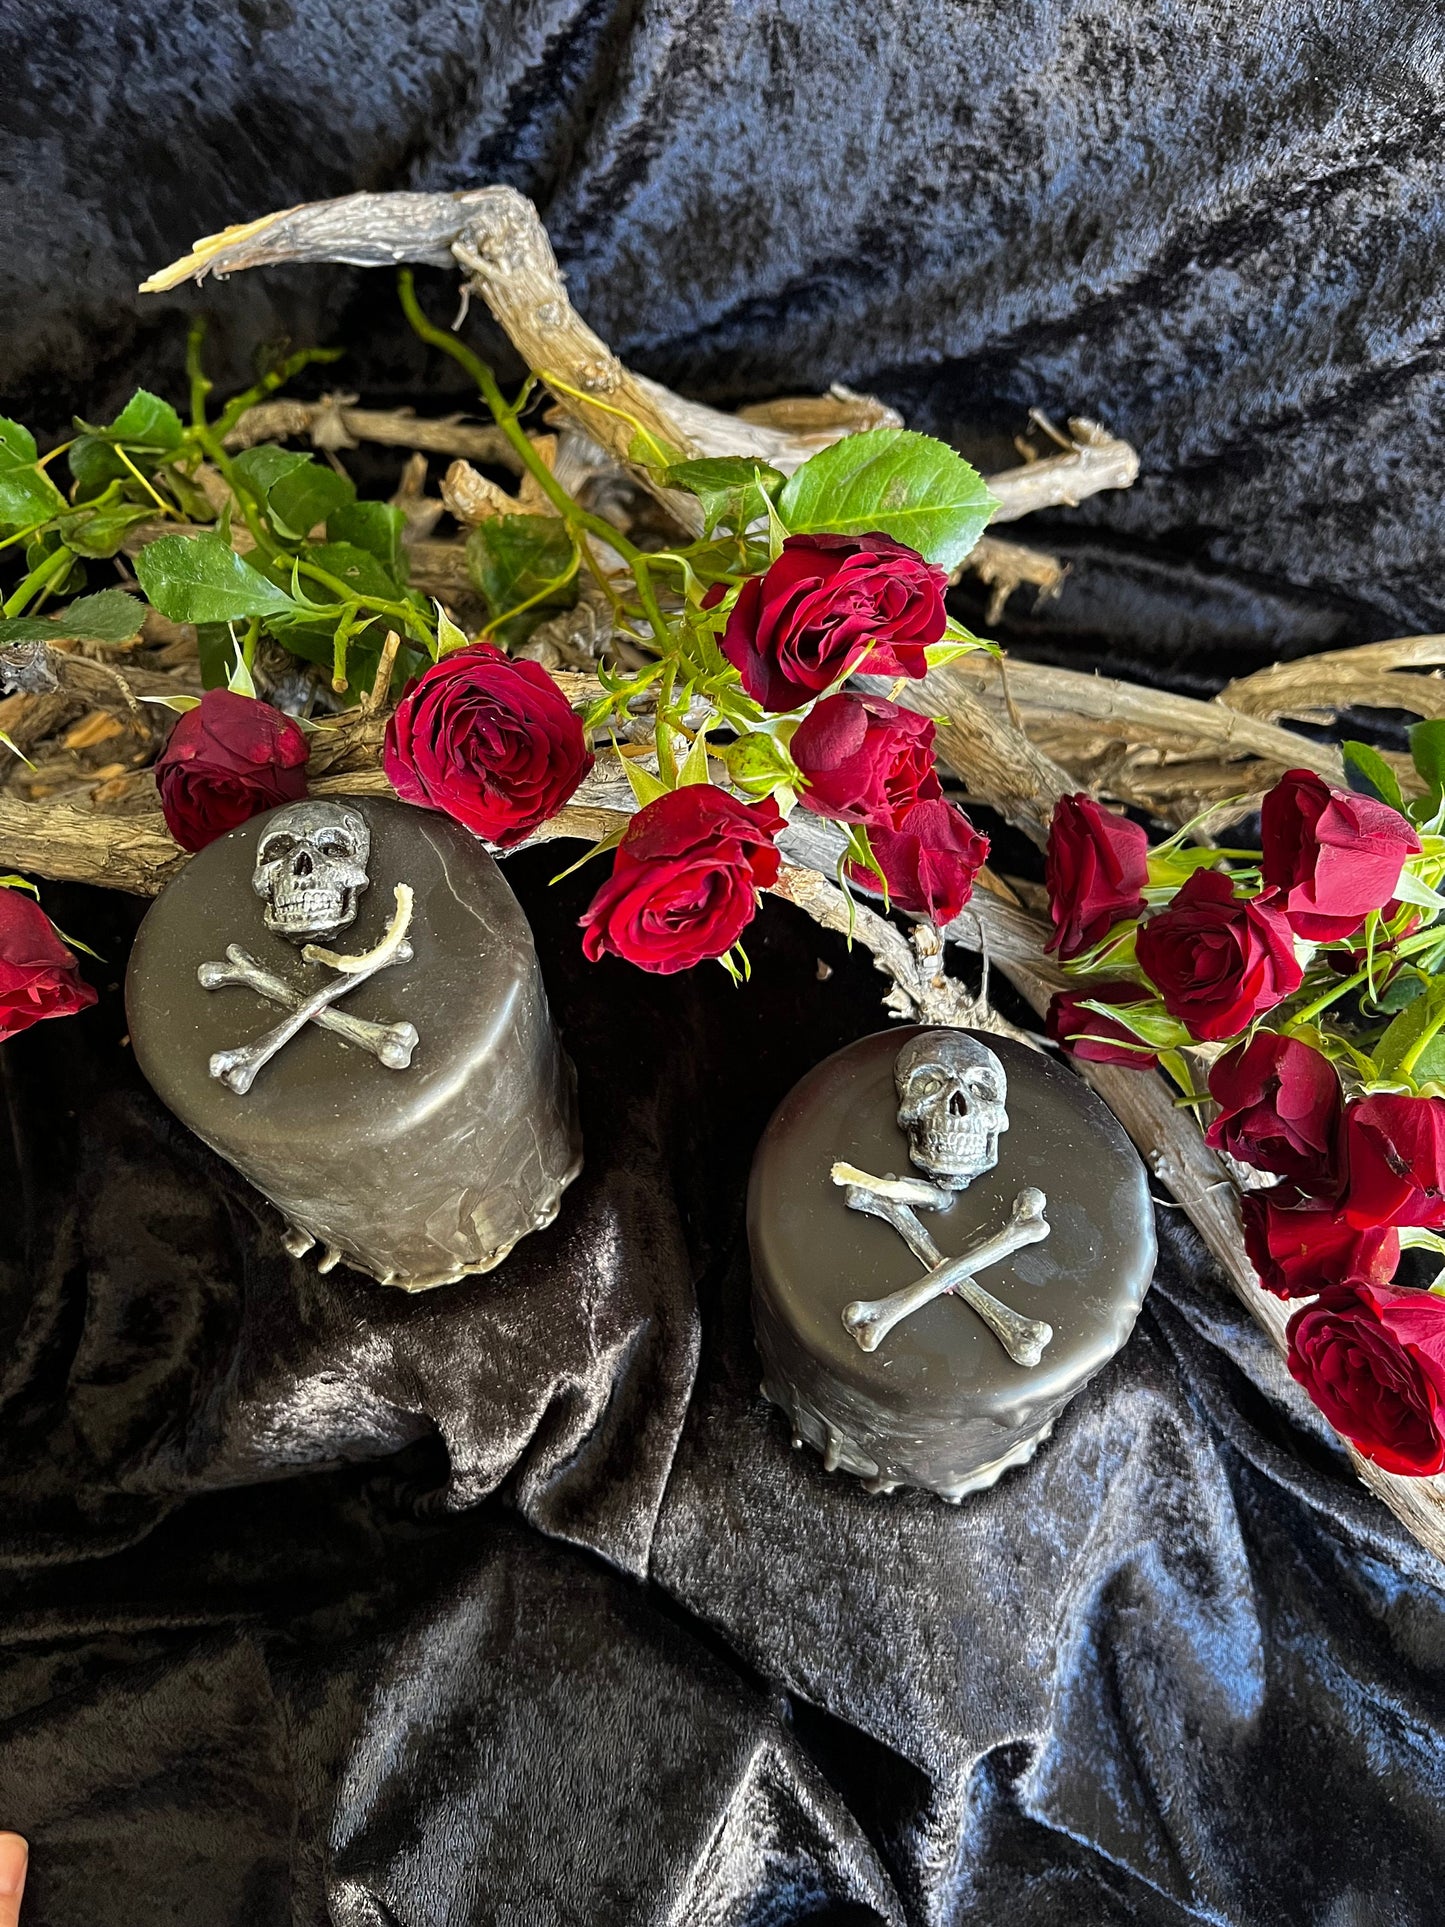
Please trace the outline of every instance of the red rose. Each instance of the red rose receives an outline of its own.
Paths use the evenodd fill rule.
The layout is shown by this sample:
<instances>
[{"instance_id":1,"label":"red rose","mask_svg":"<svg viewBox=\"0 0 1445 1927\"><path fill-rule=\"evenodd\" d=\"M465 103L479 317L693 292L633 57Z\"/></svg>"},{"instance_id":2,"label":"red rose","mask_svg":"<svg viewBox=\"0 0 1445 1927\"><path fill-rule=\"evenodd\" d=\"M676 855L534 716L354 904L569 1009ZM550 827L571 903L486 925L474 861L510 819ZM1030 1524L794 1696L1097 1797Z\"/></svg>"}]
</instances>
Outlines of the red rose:
<instances>
[{"instance_id":1,"label":"red rose","mask_svg":"<svg viewBox=\"0 0 1445 1927\"><path fill-rule=\"evenodd\" d=\"M800 798L806 807L839 821L894 827L916 802L942 795L933 762L934 722L879 697L838 693L819 702L796 730L789 751L809 785Z\"/></svg>"},{"instance_id":2,"label":"red rose","mask_svg":"<svg viewBox=\"0 0 1445 1927\"><path fill-rule=\"evenodd\" d=\"M942 927L958 916L971 894L975 876L987 858L989 843L958 807L938 799L926 799L913 805L895 829L876 825L869 830L870 845L887 880L890 905L925 917ZM876 887L877 880L872 872L856 864L849 866L849 877L863 885Z\"/></svg>"},{"instance_id":3,"label":"red rose","mask_svg":"<svg viewBox=\"0 0 1445 1927\"><path fill-rule=\"evenodd\" d=\"M920 678L926 674L925 648L943 637L945 572L927 563L917 552L879 532L866 535L810 534L790 536L766 573L743 582L720 641L723 654L740 671L744 690L767 710L784 711L797 708L847 675L867 652L866 668L872 673Z\"/></svg>"},{"instance_id":4,"label":"red rose","mask_svg":"<svg viewBox=\"0 0 1445 1927\"><path fill-rule=\"evenodd\" d=\"M1332 1425L1366 1457L1387 1470L1406 1476L1432 1475L1445 1469L1445 1302L1427 1292L1364 1284L1332 1286L1294 1314L1287 1327L1289 1369Z\"/></svg>"},{"instance_id":5,"label":"red rose","mask_svg":"<svg viewBox=\"0 0 1445 1927\"><path fill-rule=\"evenodd\" d=\"M581 920L584 952L592 962L608 951L652 972L670 974L727 953L756 912L758 891L776 881L782 859L772 841L784 822L771 798L749 806L713 786L698 784L669 792L637 812L615 854L613 870Z\"/></svg>"},{"instance_id":6,"label":"red rose","mask_svg":"<svg viewBox=\"0 0 1445 1927\"><path fill-rule=\"evenodd\" d=\"M1143 828L1106 809L1083 793L1061 797L1051 819L1044 872L1054 933L1048 946L1065 959L1076 957L1102 939L1117 922L1137 917L1144 909L1143 889L1148 877L1148 838Z\"/></svg>"},{"instance_id":7,"label":"red rose","mask_svg":"<svg viewBox=\"0 0 1445 1927\"><path fill-rule=\"evenodd\" d=\"M1309 1296L1335 1285L1386 1285L1397 1270L1401 1253L1398 1233L1390 1226L1356 1229L1333 1204L1320 1205L1289 1184L1264 1191L1245 1193L1241 1205L1246 1252L1263 1288L1282 1299Z\"/></svg>"},{"instance_id":8,"label":"red rose","mask_svg":"<svg viewBox=\"0 0 1445 1927\"><path fill-rule=\"evenodd\" d=\"M154 766L155 780L168 829L182 848L193 852L262 812L307 795L306 765L310 751L303 733L294 721L257 699L217 688L206 691L197 707L181 715Z\"/></svg>"},{"instance_id":9,"label":"red rose","mask_svg":"<svg viewBox=\"0 0 1445 1927\"><path fill-rule=\"evenodd\" d=\"M1357 931L1369 912L1381 908L1393 897L1405 859L1422 847L1413 828L1399 812L1370 797L1331 787L1311 771L1290 770L1264 798L1261 808L1262 872L1266 885L1282 893L1282 907L1295 931L1310 941L1330 942Z\"/></svg>"},{"instance_id":10,"label":"red rose","mask_svg":"<svg viewBox=\"0 0 1445 1927\"><path fill-rule=\"evenodd\" d=\"M1352 1224L1364 1227L1387 1224L1432 1228L1445 1227L1445 1100L1401 1094L1380 1094L1361 1098L1346 1107L1345 1138L1348 1187L1343 1207Z\"/></svg>"},{"instance_id":11,"label":"red rose","mask_svg":"<svg viewBox=\"0 0 1445 1927\"><path fill-rule=\"evenodd\" d=\"M511 658L488 644L475 644L442 658L408 687L387 726L383 758L384 770L401 800L440 811L500 848L511 847L563 807L594 763L580 722L553 680L536 662Z\"/></svg>"},{"instance_id":12,"label":"red rose","mask_svg":"<svg viewBox=\"0 0 1445 1927\"><path fill-rule=\"evenodd\" d=\"M1115 1064L1133 1069L1149 1070L1158 1063L1158 1054L1117 1020L1083 1007L1085 999L1120 1007L1153 1001L1150 991L1129 979L1096 983L1076 991L1056 991L1047 1013L1046 1030L1052 1041L1083 1061Z\"/></svg>"},{"instance_id":13,"label":"red rose","mask_svg":"<svg viewBox=\"0 0 1445 1927\"><path fill-rule=\"evenodd\" d=\"M97 990L80 978L76 959L30 894L13 887L0 887L0 1042L44 1019L72 1014L97 1002Z\"/></svg>"},{"instance_id":14,"label":"red rose","mask_svg":"<svg viewBox=\"0 0 1445 1927\"><path fill-rule=\"evenodd\" d=\"M1192 873L1168 907L1141 924L1136 943L1137 961L1159 991L1167 1011L1200 1041L1219 1041L1240 1033L1255 1017L1298 989L1303 973L1294 952L1292 927L1267 900L1236 897L1228 877L1216 871L1202 870Z\"/></svg>"},{"instance_id":15,"label":"red rose","mask_svg":"<svg viewBox=\"0 0 1445 1927\"><path fill-rule=\"evenodd\" d=\"M1247 1044L1234 1048L1216 1061L1208 1077L1209 1092L1221 1110L1206 1132L1206 1142L1242 1162L1291 1180L1316 1197L1335 1196L1343 1186L1341 1131L1343 1104L1339 1078L1325 1056L1303 1043L1262 1029Z\"/></svg>"}]
</instances>

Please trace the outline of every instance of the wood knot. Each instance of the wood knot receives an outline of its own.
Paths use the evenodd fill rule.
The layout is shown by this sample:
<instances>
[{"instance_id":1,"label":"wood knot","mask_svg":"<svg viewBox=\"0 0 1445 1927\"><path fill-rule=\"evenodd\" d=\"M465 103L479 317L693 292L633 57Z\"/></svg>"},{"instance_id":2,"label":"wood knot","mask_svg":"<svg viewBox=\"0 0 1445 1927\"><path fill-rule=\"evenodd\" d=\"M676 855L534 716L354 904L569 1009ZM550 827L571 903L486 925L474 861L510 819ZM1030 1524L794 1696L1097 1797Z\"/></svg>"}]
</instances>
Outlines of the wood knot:
<instances>
[{"instance_id":1,"label":"wood knot","mask_svg":"<svg viewBox=\"0 0 1445 1927\"><path fill-rule=\"evenodd\" d=\"M598 357L582 365L578 374L579 385L589 394L609 394L616 390L621 380L621 366L615 357L609 355Z\"/></svg>"}]
</instances>

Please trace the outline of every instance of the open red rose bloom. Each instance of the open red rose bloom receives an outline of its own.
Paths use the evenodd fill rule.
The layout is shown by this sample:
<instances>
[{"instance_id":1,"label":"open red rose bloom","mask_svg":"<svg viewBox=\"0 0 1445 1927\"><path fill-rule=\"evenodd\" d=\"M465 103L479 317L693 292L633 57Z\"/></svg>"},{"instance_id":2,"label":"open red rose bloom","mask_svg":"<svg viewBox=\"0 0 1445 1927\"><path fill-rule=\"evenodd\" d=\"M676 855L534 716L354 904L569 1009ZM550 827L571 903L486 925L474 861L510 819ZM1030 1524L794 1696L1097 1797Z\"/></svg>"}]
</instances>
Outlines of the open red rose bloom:
<instances>
[{"instance_id":1,"label":"open red rose bloom","mask_svg":"<svg viewBox=\"0 0 1445 1927\"><path fill-rule=\"evenodd\" d=\"M926 562L917 552L881 533L853 536L822 533L789 536L767 573L746 579L736 598L721 643L724 655L740 672L744 690L767 710L791 711L821 694L860 664L876 675L922 678L927 668L924 650L943 636L946 623L944 571Z\"/></svg>"},{"instance_id":2,"label":"open red rose bloom","mask_svg":"<svg viewBox=\"0 0 1445 1927\"><path fill-rule=\"evenodd\" d=\"M1288 1330L1290 1371L1338 1431L1383 1469L1414 1477L1445 1471L1445 1304L1428 1293L1367 1284L1332 1285L1292 1317Z\"/></svg>"},{"instance_id":3,"label":"open red rose bloom","mask_svg":"<svg viewBox=\"0 0 1445 1927\"><path fill-rule=\"evenodd\" d=\"M441 811L502 849L518 843L565 804L594 763L580 721L551 677L537 663L512 658L488 644L475 644L446 656L423 673L404 695L388 724L383 759L384 771L403 800Z\"/></svg>"},{"instance_id":4,"label":"open red rose bloom","mask_svg":"<svg viewBox=\"0 0 1445 1927\"><path fill-rule=\"evenodd\" d=\"M615 853L612 873L582 918L585 954L594 961L609 952L653 973L671 974L728 953L756 912L758 891L775 881L782 861L773 840L784 819L770 799L750 806L708 784L671 790L635 815Z\"/></svg>"}]
</instances>

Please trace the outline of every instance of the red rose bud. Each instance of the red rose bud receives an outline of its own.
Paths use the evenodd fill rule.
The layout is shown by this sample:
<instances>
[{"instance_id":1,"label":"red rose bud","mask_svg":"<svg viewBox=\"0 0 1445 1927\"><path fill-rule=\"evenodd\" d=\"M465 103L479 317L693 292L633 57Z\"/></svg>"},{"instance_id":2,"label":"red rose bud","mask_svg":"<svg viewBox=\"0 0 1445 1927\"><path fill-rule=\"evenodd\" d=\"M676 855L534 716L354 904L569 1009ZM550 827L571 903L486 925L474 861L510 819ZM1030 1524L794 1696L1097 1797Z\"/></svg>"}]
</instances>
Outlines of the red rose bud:
<instances>
[{"instance_id":1,"label":"red rose bud","mask_svg":"<svg viewBox=\"0 0 1445 1927\"><path fill-rule=\"evenodd\" d=\"M592 962L609 952L653 973L670 974L726 954L756 913L758 891L775 882L782 861L773 841L784 818L770 799L749 806L714 786L698 784L669 792L637 812L615 854L612 874L581 919L584 953Z\"/></svg>"},{"instance_id":2,"label":"red rose bud","mask_svg":"<svg viewBox=\"0 0 1445 1927\"><path fill-rule=\"evenodd\" d=\"M1266 1191L1246 1193L1241 1201L1245 1249L1264 1289L1281 1298L1310 1296L1335 1285L1387 1285L1398 1267L1402 1248L1394 1227L1355 1228L1334 1205L1317 1203L1289 1184Z\"/></svg>"},{"instance_id":3,"label":"red rose bud","mask_svg":"<svg viewBox=\"0 0 1445 1927\"><path fill-rule=\"evenodd\" d=\"M1406 1476L1431 1476L1445 1469L1445 1301L1426 1292L1365 1284L1332 1286L1294 1314L1287 1328L1289 1369L1336 1430L1351 1441L1362 1455L1389 1471Z\"/></svg>"},{"instance_id":4,"label":"red rose bud","mask_svg":"<svg viewBox=\"0 0 1445 1927\"><path fill-rule=\"evenodd\" d=\"M384 772L403 801L440 811L500 848L513 846L564 806L594 763L580 722L549 675L535 661L513 659L488 644L475 644L444 657L409 686L388 724L383 755Z\"/></svg>"},{"instance_id":5,"label":"red rose bud","mask_svg":"<svg viewBox=\"0 0 1445 1927\"><path fill-rule=\"evenodd\" d=\"M1380 1094L1362 1098L1346 1107L1345 1142L1348 1186L1343 1208L1352 1224L1362 1227L1389 1224L1437 1229L1445 1226L1445 1100L1401 1094Z\"/></svg>"},{"instance_id":6,"label":"red rose bud","mask_svg":"<svg viewBox=\"0 0 1445 1927\"><path fill-rule=\"evenodd\" d=\"M972 893L973 881L988 855L989 839L977 831L963 811L943 800L926 799L913 805L895 829L877 825L869 830L869 843L887 881L890 905L926 917L942 927L958 916ZM862 865L848 865L849 878L866 887L877 888L877 877Z\"/></svg>"},{"instance_id":7,"label":"red rose bud","mask_svg":"<svg viewBox=\"0 0 1445 1927\"><path fill-rule=\"evenodd\" d=\"M1120 1007L1155 1001L1147 988L1128 980L1102 982L1077 991L1056 991L1046 1017L1046 1033L1056 1044L1081 1060L1147 1070L1158 1064L1157 1052L1116 1019L1084 1007L1084 999Z\"/></svg>"},{"instance_id":8,"label":"red rose bud","mask_svg":"<svg viewBox=\"0 0 1445 1927\"><path fill-rule=\"evenodd\" d=\"M1210 1071L1207 1085L1221 1112L1206 1130L1206 1142L1242 1162L1291 1180L1316 1197L1336 1196L1342 1187L1342 1093L1336 1070L1322 1054L1299 1041L1261 1030L1249 1042L1220 1056Z\"/></svg>"},{"instance_id":9,"label":"red rose bud","mask_svg":"<svg viewBox=\"0 0 1445 1927\"><path fill-rule=\"evenodd\" d=\"M1220 1041L1240 1033L1254 1018L1299 988L1303 973L1294 951L1292 926L1268 900L1236 897L1228 877L1213 870L1193 872L1168 907L1141 924L1136 943L1137 962L1158 989L1166 1010L1199 1041Z\"/></svg>"},{"instance_id":10,"label":"red rose bud","mask_svg":"<svg viewBox=\"0 0 1445 1927\"><path fill-rule=\"evenodd\" d=\"M806 807L841 822L896 827L915 803L942 795L933 762L934 722L881 698L847 693L822 699L798 727L790 744L791 757L808 782L800 799Z\"/></svg>"},{"instance_id":11,"label":"red rose bud","mask_svg":"<svg viewBox=\"0 0 1445 1927\"><path fill-rule=\"evenodd\" d=\"M740 672L745 692L768 710L787 711L803 705L857 667L866 652L869 673L920 678L926 674L925 648L941 639L947 621L943 598L947 575L907 546L878 533L855 537L833 534L790 535L765 575L749 578L738 593L721 640L722 653Z\"/></svg>"},{"instance_id":12,"label":"red rose bud","mask_svg":"<svg viewBox=\"0 0 1445 1927\"><path fill-rule=\"evenodd\" d=\"M1143 889L1148 877L1148 839L1144 830L1081 793L1063 797L1053 809L1044 871L1054 932L1048 946L1065 959L1076 957L1101 940L1117 922L1137 917L1144 909Z\"/></svg>"},{"instance_id":13,"label":"red rose bud","mask_svg":"<svg viewBox=\"0 0 1445 1927\"><path fill-rule=\"evenodd\" d=\"M294 721L257 699L218 688L206 691L197 707L181 715L155 764L154 775L165 820L175 840L187 851L196 851L259 813L306 796L308 748L305 735Z\"/></svg>"},{"instance_id":14,"label":"red rose bud","mask_svg":"<svg viewBox=\"0 0 1445 1927\"><path fill-rule=\"evenodd\" d=\"M1393 897L1405 859L1422 847L1413 828L1399 812L1370 797L1335 788L1310 771L1297 769L1288 772L1264 798L1261 808L1262 873L1266 885L1282 893L1282 907L1295 931L1310 941L1333 942L1357 931L1370 911L1380 909Z\"/></svg>"},{"instance_id":15,"label":"red rose bud","mask_svg":"<svg viewBox=\"0 0 1445 1927\"><path fill-rule=\"evenodd\" d=\"M34 899L27 893L13 887L0 887L0 1042L44 1019L69 1015L95 1004L98 992L78 975L77 960Z\"/></svg>"}]
</instances>

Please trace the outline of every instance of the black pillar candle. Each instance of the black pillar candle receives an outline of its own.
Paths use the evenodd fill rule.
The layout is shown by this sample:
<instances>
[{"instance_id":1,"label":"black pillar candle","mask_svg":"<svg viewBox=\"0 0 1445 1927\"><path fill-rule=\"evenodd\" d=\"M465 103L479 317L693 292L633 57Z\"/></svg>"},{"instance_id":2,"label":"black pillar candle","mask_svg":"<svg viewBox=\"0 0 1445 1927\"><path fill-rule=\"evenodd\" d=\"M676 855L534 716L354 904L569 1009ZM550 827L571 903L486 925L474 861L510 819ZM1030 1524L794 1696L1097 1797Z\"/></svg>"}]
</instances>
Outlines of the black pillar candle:
<instances>
[{"instance_id":1,"label":"black pillar candle","mask_svg":"<svg viewBox=\"0 0 1445 1927\"><path fill-rule=\"evenodd\" d=\"M139 1066L167 1105L274 1203L298 1234L293 1250L314 1242L385 1283L416 1290L492 1268L525 1233L549 1223L581 1162L573 1074L551 1023L529 926L491 855L449 819L388 800L370 800L292 805L253 820L202 850L150 909L134 945L126 986L129 1027ZM376 969L341 970L306 945L352 961L376 949L401 917L407 924L397 952ZM277 1044L304 999L334 998Z\"/></svg>"},{"instance_id":2,"label":"black pillar candle","mask_svg":"<svg viewBox=\"0 0 1445 1927\"><path fill-rule=\"evenodd\" d=\"M878 1490L914 1484L955 1500L1032 1456L1065 1404L1127 1339L1151 1277L1156 1253L1152 1208L1144 1168L1115 1117L1069 1069L1010 1040L990 1036L954 1049L962 1064L950 1113L948 1071L933 1074L928 1044L908 1050L915 1039L971 1036L901 1029L862 1038L813 1069L784 1100L767 1128L754 1161L748 1208L755 1327L764 1365L763 1392L789 1415L795 1435ZM944 1259L1014 1239L1014 1248L979 1269L975 1282L1000 1301L999 1323L1034 1364L1016 1363L984 1319L952 1292L896 1317L896 1304L878 1321L875 1302L917 1284L930 1270L892 1223L849 1206L850 1191L833 1174L837 1164L926 1193L957 1163L977 1174L913 1213L916 1225ZM994 1082L982 1065L991 1053L1007 1080L1006 1125L1001 1129ZM913 1140L898 1119L901 1104L917 1113L931 1103L936 1115L917 1120Z\"/></svg>"}]
</instances>

